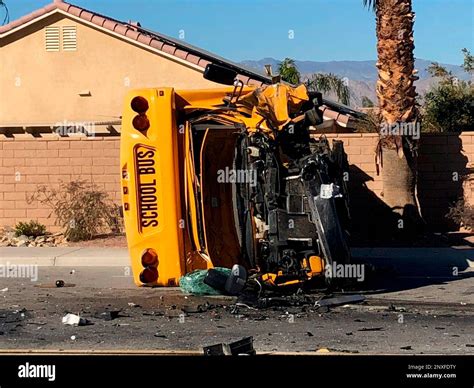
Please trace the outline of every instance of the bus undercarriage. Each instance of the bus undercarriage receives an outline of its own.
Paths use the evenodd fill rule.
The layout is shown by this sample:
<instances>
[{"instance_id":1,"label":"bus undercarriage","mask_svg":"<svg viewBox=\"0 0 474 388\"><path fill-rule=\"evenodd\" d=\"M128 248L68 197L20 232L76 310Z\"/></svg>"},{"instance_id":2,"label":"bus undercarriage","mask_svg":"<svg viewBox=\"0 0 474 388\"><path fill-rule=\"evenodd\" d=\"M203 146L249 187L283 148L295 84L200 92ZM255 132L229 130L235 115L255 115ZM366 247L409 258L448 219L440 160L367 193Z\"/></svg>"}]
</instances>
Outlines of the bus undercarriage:
<instances>
[{"instance_id":1,"label":"bus undercarriage","mask_svg":"<svg viewBox=\"0 0 474 388\"><path fill-rule=\"evenodd\" d=\"M233 88L180 92L169 88L149 89L134 91L127 98L123 119L121 154L124 218L135 282L139 285L176 286L181 276L194 270L240 265L264 284L274 287L305 283L317 277L333 284L335 280L325 274L326 266L349 263L350 255L347 240L350 216L345 178L348 168L342 142L334 140L331 146L326 138L311 139L310 128L322 122L319 110L320 94L308 94L304 86L294 88L280 83L259 89L245 88L236 81ZM210 67L208 74L220 70Z\"/></svg>"}]
</instances>

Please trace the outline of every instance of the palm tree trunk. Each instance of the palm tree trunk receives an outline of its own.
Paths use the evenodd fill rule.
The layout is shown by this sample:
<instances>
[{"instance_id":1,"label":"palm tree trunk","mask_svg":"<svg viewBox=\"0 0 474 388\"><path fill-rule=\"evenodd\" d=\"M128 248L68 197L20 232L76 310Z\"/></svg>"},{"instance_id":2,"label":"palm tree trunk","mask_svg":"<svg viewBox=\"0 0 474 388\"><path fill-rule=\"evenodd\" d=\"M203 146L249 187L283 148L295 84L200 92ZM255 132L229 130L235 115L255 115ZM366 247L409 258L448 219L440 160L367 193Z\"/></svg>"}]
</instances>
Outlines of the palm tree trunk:
<instances>
[{"instance_id":1,"label":"palm tree trunk","mask_svg":"<svg viewBox=\"0 0 474 388\"><path fill-rule=\"evenodd\" d=\"M416 198L416 141L411 134L402 133L399 123L409 123L405 130L409 129L413 131L417 131L418 110L414 82L417 78L415 74L414 63L414 44L413 33L414 15L411 4L411 0L378 0L376 7L376 23L378 60L377 65L379 77L377 84L377 94L382 121L381 134L378 150L383 162L382 167L383 188L384 201L397 213L402 217L404 222L397 225L403 229L420 219Z\"/></svg>"}]
</instances>

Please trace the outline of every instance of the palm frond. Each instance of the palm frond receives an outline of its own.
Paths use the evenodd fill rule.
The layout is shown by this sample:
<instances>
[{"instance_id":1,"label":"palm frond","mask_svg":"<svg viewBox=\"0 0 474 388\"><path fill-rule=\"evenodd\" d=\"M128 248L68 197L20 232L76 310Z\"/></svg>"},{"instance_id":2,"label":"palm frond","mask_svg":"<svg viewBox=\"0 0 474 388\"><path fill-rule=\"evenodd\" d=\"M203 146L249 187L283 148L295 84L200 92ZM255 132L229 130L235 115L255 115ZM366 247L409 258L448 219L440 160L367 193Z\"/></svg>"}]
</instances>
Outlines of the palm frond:
<instances>
[{"instance_id":1,"label":"palm frond","mask_svg":"<svg viewBox=\"0 0 474 388\"><path fill-rule=\"evenodd\" d=\"M5 16L3 20L2 25L8 24L10 21L9 11L7 6L3 0L0 0L0 8L4 8L5 10Z\"/></svg>"},{"instance_id":2,"label":"palm frond","mask_svg":"<svg viewBox=\"0 0 474 388\"><path fill-rule=\"evenodd\" d=\"M279 62L278 71L282 80L292 84L299 84L301 77L300 73L295 64L294 60L290 58L285 58L280 64Z\"/></svg>"},{"instance_id":3,"label":"palm frond","mask_svg":"<svg viewBox=\"0 0 474 388\"><path fill-rule=\"evenodd\" d=\"M340 102L345 105L350 105L350 90L347 84L343 79L336 75L331 73L327 74L323 73L316 73L306 82L307 88L310 90L319 91L325 93L334 92Z\"/></svg>"},{"instance_id":4,"label":"palm frond","mask_svg":"<svg viewBox=\"0 0 474 388\"><path fill-rule=\"evenodd\" d=\"M378 4L378 0L363 0L363 4L365 8L372 9L374 11L376 11Z\"/></svg>"}]
</instances>

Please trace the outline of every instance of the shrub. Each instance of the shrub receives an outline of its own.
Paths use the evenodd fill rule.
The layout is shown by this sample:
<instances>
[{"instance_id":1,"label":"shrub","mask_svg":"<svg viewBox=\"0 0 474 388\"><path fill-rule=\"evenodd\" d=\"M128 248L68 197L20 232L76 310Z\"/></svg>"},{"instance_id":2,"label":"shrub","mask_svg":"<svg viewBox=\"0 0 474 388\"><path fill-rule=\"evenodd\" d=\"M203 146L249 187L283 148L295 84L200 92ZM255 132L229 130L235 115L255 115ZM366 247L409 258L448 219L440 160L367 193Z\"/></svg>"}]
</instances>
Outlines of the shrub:
<instances>
[{"instance_id":1,"label":"shrub","mask_svg":"<svg viewBox=\"0 0 474 388\"><path fill-rule=\"evenodd\" d=\"M465 81L457 79L453 74L440 64L436 63L432 63L427 70L433 76L439 78L439 83L428 91L424 97L423 124L427 131L434 131L438 132L445 131L449 132L466 131L470 131L474 130L474 84L470 81ZM466 73L471 75L471 80L474 70L474 58L467 49L463 49L464 61L462 67Z\"/></svg>"},{"instance_id":2,"label":"shrub","mask_svg":"<svg viewBox=\"0 0 474 388\"><path fill-rule=\"evenodd\" d=\"M50 208L54 214L56 218L56 223L65 229L64 234L68 240L73 241L87 240L92 238L107 231L118 233L121 231L121 220L117 205L113 203L105 192L100 190L92 183L81 180L77 180L66 183L61 183L59 189L55 189L45 186L38 186L37 191L28 199L30 202L36 200Z\"/></svg>"},{"instance_id":3,"label":"shrub","mask_svg":"<svg viewBox=\"0 0 474 388\"><path fill-rule=\"evenodd\" d=\"M122 210L121 206L118 205L114 203L110 205L110 212L107 219L107 225L110 231L114 234L119 234L123 232L123 217Z\"/></svg>"},{"instance_id":4,"label":"shrub","mask_svg":"<svg viewBox=\"0 0 474 388\"><path fill-rule=\"evenodd\" d=\"M15 226L15 236L19 236L24 235L28 237L37 237L46 234L46 226L42 224L37 221L32 220L28 222L18 222Z\"/></svg>"},{"instance_id":5,"label":"shrub","mask_svg":"<svg viewBox=\"0 0 474 388\"><path fill-rule=\"evenodd\" d=\"M474 85L467 81L446 82L446 81L433 88L425 95L425 100L423 122L428 131L434 131L438 132L445 131L449 132L466 131L470 131L474 130Z\"/></svg>"},{"instance_id":6,"label":"shrub","mask_svg":"<svg viewBox=\"0 0 474 388\"><path fill-rule=\"evenodd\" d=\"M462 226L473 231L474 227L474 206L465 203L464 200L459 200L450 208L448 214L445 216L457 224Z\"/></svg>"}]
</instances>

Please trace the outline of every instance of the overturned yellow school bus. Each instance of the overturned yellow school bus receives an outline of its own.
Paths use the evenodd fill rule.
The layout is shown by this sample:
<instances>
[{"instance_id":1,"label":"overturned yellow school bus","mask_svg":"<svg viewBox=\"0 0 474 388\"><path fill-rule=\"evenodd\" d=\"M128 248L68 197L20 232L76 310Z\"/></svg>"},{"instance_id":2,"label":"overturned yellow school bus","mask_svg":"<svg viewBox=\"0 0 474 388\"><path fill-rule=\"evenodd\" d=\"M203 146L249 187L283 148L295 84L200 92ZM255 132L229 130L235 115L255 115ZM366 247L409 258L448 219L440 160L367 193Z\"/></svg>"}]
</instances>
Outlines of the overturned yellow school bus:
<instances>
[{"instance_id":1,"label":"overturned yellow school bus","mask_svg":"<svg viewBox=\"0 0 474 388\"><path fill-rule=\"evenodd\" d=\"M230 86L219 89L178 91L171 88L156 88L131 91L126 98L122 121L121 148L122 197L126 232L135 284L142 286L176 286L181 276L194 270L242 265L266 284L274 286L304 283L311 279L323 277L326 264L349 263L350 255L346 239L349 216L346 187L343 177L347 162L341 142L334 141L332 147L324 137L316 140L310 138L308 128L321 122L320 94L307 92L305 86L294 87L281 83L259 88L244 87L231 70L215 65L208 65L204 74L206 78Z\"/></svg>"}]
</instances>

